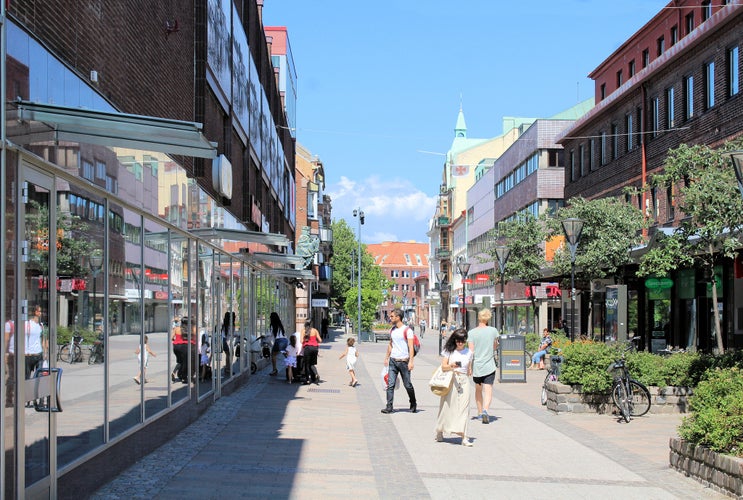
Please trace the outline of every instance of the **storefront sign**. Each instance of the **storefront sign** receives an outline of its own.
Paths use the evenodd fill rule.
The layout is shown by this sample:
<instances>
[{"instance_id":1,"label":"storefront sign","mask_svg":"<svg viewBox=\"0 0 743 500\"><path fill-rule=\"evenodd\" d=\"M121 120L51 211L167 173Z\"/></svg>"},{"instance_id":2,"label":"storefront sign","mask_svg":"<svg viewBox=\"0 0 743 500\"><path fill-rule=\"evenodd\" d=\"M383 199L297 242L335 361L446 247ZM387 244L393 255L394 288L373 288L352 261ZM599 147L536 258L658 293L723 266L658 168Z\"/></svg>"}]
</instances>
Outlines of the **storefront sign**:
<instances>
[{"instance_id":1,"label":"storefront sign","mask_svg":"<svg viewBox=\"0 0 743 500\"><path fill-rule=\"evenodd\" d=\"M669 278L648 278L645 282L646 288L655 290L668 289L673 287L673 280Z\"/></svg>"}]
</instances>

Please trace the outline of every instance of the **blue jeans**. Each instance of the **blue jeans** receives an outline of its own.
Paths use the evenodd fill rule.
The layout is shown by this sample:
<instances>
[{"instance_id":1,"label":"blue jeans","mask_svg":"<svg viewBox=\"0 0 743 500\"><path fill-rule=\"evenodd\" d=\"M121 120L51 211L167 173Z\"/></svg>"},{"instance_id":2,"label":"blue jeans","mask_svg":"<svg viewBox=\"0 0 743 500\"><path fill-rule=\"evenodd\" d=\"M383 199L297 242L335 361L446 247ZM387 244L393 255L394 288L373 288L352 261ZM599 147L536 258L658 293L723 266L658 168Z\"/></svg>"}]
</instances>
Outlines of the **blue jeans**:
<instances>
[{"instance_id":1,"label":"blue jeans","mask_svg":"<svg viewBox=\"0 0 743 500\"><path fill-rule=\"evenodd\" d=\"M402 379L402 382L409 396L410 405L415 405L416 401L415 392L412 384L408 367L408 361L397 361L390 359L389 362L389 368L388 383L386 395L387 399L387 408L393 409L394 389L398 373L399 373Z\"/></svg>"},{"instance_id":2,"label":"blue jeans","mask_svg":"<svg viewBox=\"0 0 743 500\"><path fill-rule=\"evenodd\" d=\"M546 356L547 352L546 350L542 350L537 352L533 355L532 361L533 365L534 363L538 363Z\"/></svg>"}]
</instances>

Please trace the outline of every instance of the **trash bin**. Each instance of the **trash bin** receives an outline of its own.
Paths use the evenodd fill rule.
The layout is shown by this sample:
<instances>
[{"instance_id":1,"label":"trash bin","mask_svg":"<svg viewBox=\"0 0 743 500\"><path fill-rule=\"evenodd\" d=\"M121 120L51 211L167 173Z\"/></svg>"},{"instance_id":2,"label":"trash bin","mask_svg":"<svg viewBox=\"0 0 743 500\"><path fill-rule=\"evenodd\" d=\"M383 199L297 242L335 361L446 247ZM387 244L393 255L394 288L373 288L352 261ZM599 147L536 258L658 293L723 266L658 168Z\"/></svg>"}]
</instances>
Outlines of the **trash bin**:
<instances>
[{"instance_id":1,"label":"trash bin","mask_svg":"<svg viewBox=\"0 0 743 500\"><path fill-rule=\"evenodd\" d=\"M499 382L526 382L525 349L525 336L513 334L500 335L498 348Z\"/></svg>"}]
</instances>

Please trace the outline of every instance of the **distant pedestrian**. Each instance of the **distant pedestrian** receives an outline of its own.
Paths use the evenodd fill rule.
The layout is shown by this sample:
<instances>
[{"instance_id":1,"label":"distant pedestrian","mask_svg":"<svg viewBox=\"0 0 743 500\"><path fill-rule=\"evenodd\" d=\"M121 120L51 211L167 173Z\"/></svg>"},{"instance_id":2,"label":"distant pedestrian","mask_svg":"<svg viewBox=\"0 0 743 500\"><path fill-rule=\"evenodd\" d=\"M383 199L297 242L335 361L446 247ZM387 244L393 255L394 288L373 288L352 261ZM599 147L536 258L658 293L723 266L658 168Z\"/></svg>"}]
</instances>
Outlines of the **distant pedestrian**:
<instances>
[{"instance_id":1,"label":"distant pedestrian","mask_svg":"<svg viewBox=\"0 0 743 500\"><path fill-rule=\"evenodd\" d=\"M390 315L393 328L390 333L390 340L384 360L384 364L388 366L389 371L386 395L386 407L380 411L386 414L390 414L394 412L393 406L394 392L398 374L400 374L405 388L408 394L410 406L410 412L417 413L417 402L414 388L411 381L411 373L414 367L414 334L403 323L403 313L401 309L395 308Z\"/></svg>"},{"instance_id":2,"label":"distant pedestrian","mask_svg":"<svg viewBox=\"0 0 743 500\"><path fill-rule=\"evenodd\" d=\"M471 447L472 443L467 437L467 423L469 419L469 412L471 388L470 378L472 374L472 353L467 345L467 331L461 328L454 331L447 341L443 351L441 364L443 372L450 371L454 372L451 390L446 395L441 396L436 427L435 441L442 442L444 432L461 436L461 445Z\"/></svg>"},{"instance_id":3,"label":"distant pedestrian","mask_svg":"<svg viewBox=\"0 0 743 500\"><path fill-rule=\"evenodd\" d=\"M327 318L323 318L321 321L321 337L323 340L327 340L329 335L329 322Z\"/></svg>"},{"instance_id":4,"label":"distant pedestrian","mask_svg":"<svg viewBox=\"0 0 743 500\"><path fill-rule=\"evenodd\" d=\"M285 353L285 358L284 362L286 367L286 375L287 381L290 385L293 381L294 374L293 371L297 366L297 340L295 335L291 335Z\"/></svg>"},{"instance_id":5,"label":"distant pedestrian","mask_svg":"<svg viewBox=\"0 0 743 500\"><path fill-rule=\"evenodd\" d=\"M305 371L304 376L304 385L308 384L312 382L318 385L321 381L316 366L317 364L319 345L322 342L320 333L316 329L311 326L311 321L305 321L305 328L303 334L303 346Z\"/></svg>"},{"instance_id":6,"label":"distant pedestrian","mask_svg":"<svg viewBox=\"0 0 743 500\"><path fill-rule=\"evenodd\" d=\"M288 343L284 328L279 316L275 311L270 314L269 334L271 335L273 342L271 353L272 371L269 375L274 376L278 374L276 359L279 353L285 350Z\"/></svg>"},{"instance_id":7,"label":"distant pedestrian","mask_svg":"<svg viewBox=\"0 0 743 500\"><path fill-rule=\"evenodd\" d=\"M205 332L201 337L199 352L200 364L199 376L199 380L203 382L204 381L211 379L210 369L211 371L210 362L211 360L209 343L208 336Z\"/></svg>"},{"instance_id":8,"label":"distant pedestrian","mask_svg":"<svg viewBox=\"0 0 743 500\"><path fill-rule=\"evenodd\" d=\"M146 369L148 364L149 354L156 358L156 354L150 349L148 342L148 337L146 334L144 337L144 350L141 350L141 346L137 346L135 353L138 358L139 368L139 372L137 376L133 377L133 379L138 385L141 384L140 375L144 378L144 382L147 383L148 381L146 377Z\"/></svg>"},{"instance_id":9,"label":"distant pedestrian","mask_svg":"<svg viewBox=\"0 0 743 500\"><path fill-rule=\"evenodd\" d=\"M358 382L355 373L355 367L358 355L357 350L355 346L355 338L347 338L347 346L343 354L338 358L341 359L346 356L346 365L348 370L351 377L351 381L349 383L350 386L355 387Z\"/></svg>"},{"instance_id":10,"label":"distant pedestrian","mask_svg":"<svg viewBox=\"0 0 743 500\"><path fill-rule=\"evenodd\" d=\"M482 308L478 313L478 326L468 332L469 348L473 353L474 358L472 372L475 385L475 396L479 417L485 425L489 423L488 409L491 402L496 369L494 357L499 337L497 329L489 325L492 315L490 308Z\"/></svg>"},{"instance_id":11,"label":"distant pedestrian","mask_svg":"<svg viewBox=\"0 0 743 500\"><path fill-rule=\"evenodd\" d=\"M425 319L421 319L419 324L420 328L420 337L422 338L424 336L426 328L426 323Z\"/></svg>"}]
</instances>

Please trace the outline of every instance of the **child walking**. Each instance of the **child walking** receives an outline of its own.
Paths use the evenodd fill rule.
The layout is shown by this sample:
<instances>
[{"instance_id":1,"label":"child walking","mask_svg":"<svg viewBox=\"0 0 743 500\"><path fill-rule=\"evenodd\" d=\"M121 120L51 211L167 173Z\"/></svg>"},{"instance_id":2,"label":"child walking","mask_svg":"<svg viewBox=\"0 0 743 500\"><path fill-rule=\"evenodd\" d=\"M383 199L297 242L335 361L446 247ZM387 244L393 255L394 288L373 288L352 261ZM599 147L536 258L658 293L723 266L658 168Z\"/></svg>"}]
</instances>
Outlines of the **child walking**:
<instances>
[{"instance_id":1,"label":"child walking","mask_svg":"<svg viewBox=\"0 0 743 500\"><path fill-rule=\"evenodd\" d=\"M200 365L199 380L203 382L207 380L208 373L207 373L210 368L210 350L209 345L208 338L206 334L202 334L200 350L199 349L200 359ZM210 375L208 379L211 379Z\"/></svg>"},{"instance_id":2,"label":"child walking","mask_svg":"<svg viewBox=\"0 0 743 500\"><path fill-rule=\"evenodd\" d=\"M355 346L355 338L347 338L347 345L346 349L343 354L338 359L342 359L345 355L347 368L351 376L351 380L348 385L354 387L359 383L355 375L355 366L358 356L357 350Z\"/></svg>"},{"instance_id":3,"label":"child walking","mask_svg":"<svg viewBox=\"0 0 743 500\"><path fill-rule=\"evenodd\" d=\"M289 339L289 343L285 350L285 360L284 360L286 367L287 382L292 385L293 379L293 369L297 367L297 357L296 336L292 334Z\"/></svg>"},{"instance_id":4,"label":"child walking","mask_svg":"<svg viewBox=\"0 0 743 500\"><path fill-rule=\"evenodd\" d=\"M148 342L148 337L146 334L144 337L144 353L140 352L142 351L139 345L135 351L138 358L140 371L138 375L133 378L133 379L138 385L142 383L139 376L140 373L144 378L144 382L147 383L148 381L146 377L146 370L148 362L149 355L156 357L156 355L150 348Z\"/></svg>"}]
</instances>

